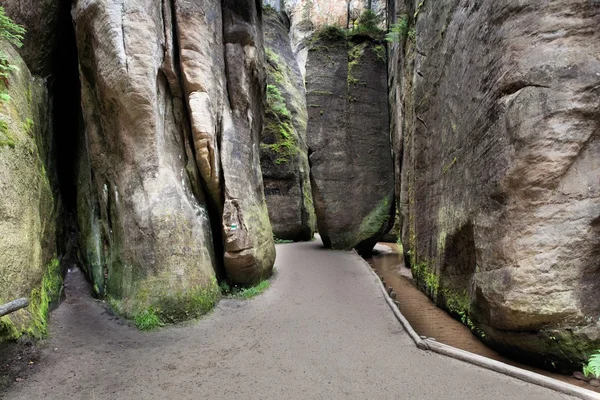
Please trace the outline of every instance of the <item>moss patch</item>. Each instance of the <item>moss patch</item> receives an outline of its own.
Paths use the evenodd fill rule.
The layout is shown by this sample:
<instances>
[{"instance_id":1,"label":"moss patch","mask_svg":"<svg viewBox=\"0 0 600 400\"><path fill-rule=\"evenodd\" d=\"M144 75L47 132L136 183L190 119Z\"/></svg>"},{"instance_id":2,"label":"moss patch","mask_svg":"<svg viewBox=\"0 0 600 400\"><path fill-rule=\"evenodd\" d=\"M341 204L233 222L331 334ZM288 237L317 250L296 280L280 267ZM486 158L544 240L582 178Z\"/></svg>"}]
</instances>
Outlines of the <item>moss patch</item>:
<instances>
[{"instance_id":1,"label":"moss patch","mask_svg":"<svg viewBox=\"0 0 600 400\"><path fill-rule=\"evenodd\" d=\"M372 238L380 232L382 232L385 225L387 224L390 217L390 207L393 196L390 195L381 200L376 206L361 222L359 230L359 242L365 240Z\"/></svg>"},{"instance_id":2,"label":"moss patch","mask_svg":"<svg viewBox=\"0 0 600 400\"><path fill-rule=\"evenodd\" d=\"M33 318L32 326L28 329L27 333L31 336L37 338L41 338L47 334L47 320L49 308L52 303L57 302L60 297L63 285L63 277L59 262L57 258L53 258L50 262L47 267L40 287L32 290L30 297L30 304L28 309Z\"/></svg>"},{"instance_id":3,"label":"moss patch","mask_svg":"<svg viewBox=\"0 0 600 400\"><path fill-rule=\"evenodd\" d=\"M3 147L9 147L14 149L16 145L16 141L14 137L10 134L8 124L6 121L0 120L0 148Z\"/></svg>"},{"instance_id":4,"label":"moss patch","mask_svg":"<svg viewBox=\"0 0 600 400\"><path fill-rule=\"evenodd\" d=\"M264 133L267 143L261 143L260 147L262 152L269 155L275 164L279 165L287 162L297 155L299 151L297 141L293 133L292 116L286 105L286 101L278 87L274 85L267 85L267 105L265 114Z\"/></svg>"},{"instance_id":5,"label":"moss patch","mask_svg":"<svg viewBox=\"0 0 600 400\"><path fill-rule=\"evenodd\" d=\"M140 330L149 330L154 329L165 324L176 323L200 317L212 310L220 298L220 290L214 277L208 287L199 286L183 291L178 291L155 299L151 299L151 293L142 289L138 293L135 301L139 304L152 303L146 307L127 312L122 301L109 296L106 297L106 300L114 312L126 318L131 318Z\"/></svg>"},{"instance_id":6,"label":"moss patch","mask_svg":"<svg viewBox=\"0 0 600 400\"><path fill-rule=\"evenodd\" d=\"M249 299L259 295L270 287L270 283L268 280L264 280L253 286L246 288L241 288L237 286L231 286L224 282L220 285L222 296L237 298L245 299Z\"/></svg>"},{"instance_id":7,"label":"moss patch","mask_svg":"<svg viewBox=\"0 0 600 400\"><path fill-rule=\"evenodd\" d=\"M163 325L159 317L156 313L152 307L141 312L134 316L134 321L136 326L139 330L146 331L153 330Z\"/></svg>"}]
</instances>

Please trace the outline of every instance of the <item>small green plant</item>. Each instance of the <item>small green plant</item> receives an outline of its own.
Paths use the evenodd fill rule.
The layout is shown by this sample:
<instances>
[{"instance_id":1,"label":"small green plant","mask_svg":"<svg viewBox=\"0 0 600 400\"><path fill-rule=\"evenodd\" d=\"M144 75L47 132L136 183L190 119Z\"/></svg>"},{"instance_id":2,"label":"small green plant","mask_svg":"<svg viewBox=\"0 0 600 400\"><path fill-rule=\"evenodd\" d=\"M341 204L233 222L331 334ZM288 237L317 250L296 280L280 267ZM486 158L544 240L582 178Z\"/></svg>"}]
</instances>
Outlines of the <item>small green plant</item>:
<instances>
[{"instance_id":1,"label":"small green plant","mask_svg":"<svg viewBox=\"0 0 600 400\"><path fill-rule=\"evenodd\" d=\"M151 307L135 315L134 320L136 326L139 330L146 331L152 330L157 328L163 325L159 317L156 313L152 307Z\"/></svg>"},{"instance_id":2,"label":"small green plant","mask_svg":"<svg viewBox=\"0 0 600 400\"><path fill-rule=\"evenodd\" d=\"M320 41L329 41L346 40L347 35L345 30L337 26L327 25L315 32L311 41L313 43Z\"/></svg>"},{"instance_id":3,"label":"small green plant","mask_svg":"<svg viewBox=\"0 0 600 400\"><path fill-rule=\"evenodd\" d=\"M597 379L600 378L600 350L597 350L596 353L592 354L589 359L587 365L584 365L583 370L584 376L588 377L592 376Z\"/></svg>"},{"instance_id":4,"label":"small green plant","mask_svg":"<svg viewBox=\"0 0 600 400\"><path fill-rule=\"evenodd\" d=\"M9 17L5 13L4 7L0 7L0 39L5 40L16 47L21 47L23 43L22 43L26 31L24 27L16 23ZM11 63L8 54L0 50L0 102L7 102L11 100L10 96L7 92L7 88L9 84L9 78L11 73L18 70L17 66Z\"/></svg>"},{"instance_id":5,"label":"small green plant","mask_svg":"<svg viewBox=\"0 0 600 400\"><path fill-rule=\"evenodd\" d=\"M409 32L412 31L414 36L414 29L410 29L409 18L407 14L400 15L396 24L391 24L389 31L386 35L385 40L389 42L398 43L402 41L405 37L410 37Z\"/></svg>"},{"instance_id":6,"label":"small green plant","mask_svg":"<svg viewBox=\"0 0 600 400\"><path fill-rule=\"evenodd\" d=\"M358 21L358 26L353 30L352 34L364 34L372 36L378 36L382 35L383 31L379 28L380 18L376 13L371 10L365 10L361 15Z\"/></svg>"},{"instance_id":7,"label":"small green plant","mask_svg":"<svg viewBox=\"0 0 600 400\"><path fill-rule=\"evenodd\" d=\"M269 280L263 280L256 285L251 287L246 288L242 288L234 285L233 287L226 282L222 282L220 285L222 295L228 297L244 299L249 299L254 297L262 293L271 286Z\"/></svg>"},{"instance_id":8,"label":"small green plant","mask_svg":"<svg viewBox=\"0 0 600 400\"><path fill-rule=\"evenodd\" d=\"M275 85L267 84L266 103L264 130L265 136L270 138L273 143L261 143L260 148L262 152L272 153L276 166L287 162L298 153L297 141L293 133L292 117L285 100L279 88Z\"/></svg>"},{"instance_id":9,"label":"small green plant","mask_svg":"<svg viewBox=\"0 0 600 400\"><path fill-rule=\"evenodd\" d=\"M274 241L277 244L282 244L293 243L293 240L288 240L279 238L275 235L273 235Z\"/></svg>"}]
</instances>

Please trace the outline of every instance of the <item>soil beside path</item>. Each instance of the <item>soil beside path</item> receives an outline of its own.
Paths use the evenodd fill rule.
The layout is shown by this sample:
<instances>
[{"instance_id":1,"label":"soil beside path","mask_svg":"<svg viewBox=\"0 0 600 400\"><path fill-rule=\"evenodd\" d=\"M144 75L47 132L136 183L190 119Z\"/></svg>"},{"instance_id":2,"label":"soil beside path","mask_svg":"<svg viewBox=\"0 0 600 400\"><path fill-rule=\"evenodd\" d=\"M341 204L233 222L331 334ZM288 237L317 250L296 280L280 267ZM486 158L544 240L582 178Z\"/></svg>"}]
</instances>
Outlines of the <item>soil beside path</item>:
<instances>
[{"instance_id":1,"label":"soil beside path","mask_svg":"<svg viewBox=\"0 0 600 400\"><path fill-rule=\"evenodd\" d=\"M99 302L92 299L80 272L76 269L68 274L66 282L66 299L51 315L51 337L41 349L40 362L25 381L15 383L0 398L13 399L188 399L194 398L297 399L399 399L564 399L570 397L455 360L417 349L394 317L384 299L375 277L354 253L325 250L318 241L277 246L277 273L269 290L252 300L223 300L213 313L198 321L182 326L166 328L143 334L114 316Z\"/></svg>"}]
</instances>

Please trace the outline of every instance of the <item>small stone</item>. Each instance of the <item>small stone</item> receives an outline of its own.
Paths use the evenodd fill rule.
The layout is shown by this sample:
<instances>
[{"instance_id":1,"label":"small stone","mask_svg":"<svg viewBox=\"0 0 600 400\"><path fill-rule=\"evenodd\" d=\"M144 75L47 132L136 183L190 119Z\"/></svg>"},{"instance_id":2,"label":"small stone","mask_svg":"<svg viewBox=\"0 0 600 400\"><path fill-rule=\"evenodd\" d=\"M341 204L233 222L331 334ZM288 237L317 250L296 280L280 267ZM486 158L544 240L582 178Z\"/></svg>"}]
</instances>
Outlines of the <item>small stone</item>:
<instances>
[{"instance_id":1,"label":"small stone","mask_svg":"<svg viewBox=\"0 0 600 400\"><path fill-rule=\"evenodd\" d=\"M591 379L589 382L590 385L594 387L600 387L600 380L596 379Z\"/></svg>"},{"instance_id":2,"label":"small stone","mask_svg":"<svg viewBox=\"0 0 600 400\"><path fill-rule=\"evenodd\" d=\"M580 380L586 381L590 381L590 378L585 376L581 371L576 371L573 373L573 377Z\"/></svg>"},{"instance_id":3,"label":"small stone","mask_svg":"<svg viewBox=\"0 0 600 400\"><path fill-rule=\"evenodd\" d=\"M25 379L18 377L14 380L17 382L23 382Z\"/></svg>"},{"instance_id":4,"label":"small stone","mask_svg":"<svg viewBox=\"0 0 600 400\"><path fill-rule=\"evenodd\" d=\"M396 293L392 290L390 293L390 297L393 299L396 299Z\"/></svg>"}]
</instances>

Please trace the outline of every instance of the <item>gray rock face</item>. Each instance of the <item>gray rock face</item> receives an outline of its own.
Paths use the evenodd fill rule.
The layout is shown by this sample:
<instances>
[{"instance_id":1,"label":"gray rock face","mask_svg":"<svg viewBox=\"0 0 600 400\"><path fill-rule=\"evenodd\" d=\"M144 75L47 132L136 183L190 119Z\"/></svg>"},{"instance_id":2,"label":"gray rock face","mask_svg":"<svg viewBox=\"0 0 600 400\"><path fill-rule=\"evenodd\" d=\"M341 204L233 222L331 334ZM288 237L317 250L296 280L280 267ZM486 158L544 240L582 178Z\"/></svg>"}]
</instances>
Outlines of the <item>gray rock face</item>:
<instances>
[{"instance_id":1,"label":"gray rock face","mask_svg":"<svg viewBox=\"0 0 600 400\"><path fill-rule=\"evenodd\" d=\"M192 317L210 309L219 295L214 271L223 263L227 279L236 284L251 284L270 275L275 254L264 197L259 162L258 140L262 124L264 75L260 12L255 3L204 1L192 3L177 1L160 4L148 0L109 4L94 0L79 0L73 12L79 51L86 140L84 155L81 159L78 212L87 261L98 292L113 297L123 313L133 315L150 307L166 320L178 320Z\"/></svg>"},{"instance_id":2,"label":"gray rock face","mask_svg":"<svg viewBox=\"0 0 600 400\"><path fill-rule=\"evenodd\" d=\"M48 94L44 80L31 75L26 65L10 44L0 40L0 51L8 55L9 62L19 68L9 76L7 91L12 100L5 102L0 101L0 193L0 280L0 304L22 297L30 299L30 306L3 318L0 322L0 339L15 338L26 332L38 337L46 332L46 319L49 302L57 299L61 280L56 254L55 235L55 200L45 167L45 153L44 140L49 137L50 121L48 113ZM5 84L2 79L0 85L3 90Z\"/></svg>"},{"instance_id":3,"label":"gray rock face","mask_svg":"<svg viewBox=\"0 0 600 400\"><path fill-rule=\"evenodd\" d=\"M268 80L267 93L267 104L263 134L261 138L261 164L264 182L266 199L274 235L280 239L291 240L310 240L313 236L316 224L310 181L306 139L306 130L308 117L303 79L290 45L289 30L289 21L281 14L267 8L264 15L265 25L265 42Z\"/></svg>"},{"instance_id":4,"label":"gray rock face","mask_svg":"<svg viewBox=\"0 0 600 400\"><path fill-rule=\"evenodd\" d=\"M410 40L393 46L405 45L403 53L394 55L400 64L392 63L396 114L396 150L402 157L401 205L404 243L422 287L441 305L458 314L467 314L475 329L490 344L505 351L533 359L542 364L574 368L600 345L600 301L597 295L600 287L600 110L598 106L600 97L600 5L586 0L529 1L525 7L519 1L483 1L470 4L449 0L441 2L424 2L416 11L398 1L389 7L392 14L416 15L416 44Z\"/></svg>"},{"instance_id":5,"label":"gray rock face","mask_svg":"<svg viewBox=\"0 0 600 400\"><path fill-rule=\"evenodd\" d=\"M357 248L360 252L369 253L379 238L393 225L394 205L394 187L393 164L389 138L385 52L384 46L373 43L368 37L356 37L350 42L333 29L316 34L309 52L306 70L307 103L309 108L308 137L312 187L319 232L326 246L338 249Z\"/></svg>"}]
</instances>

